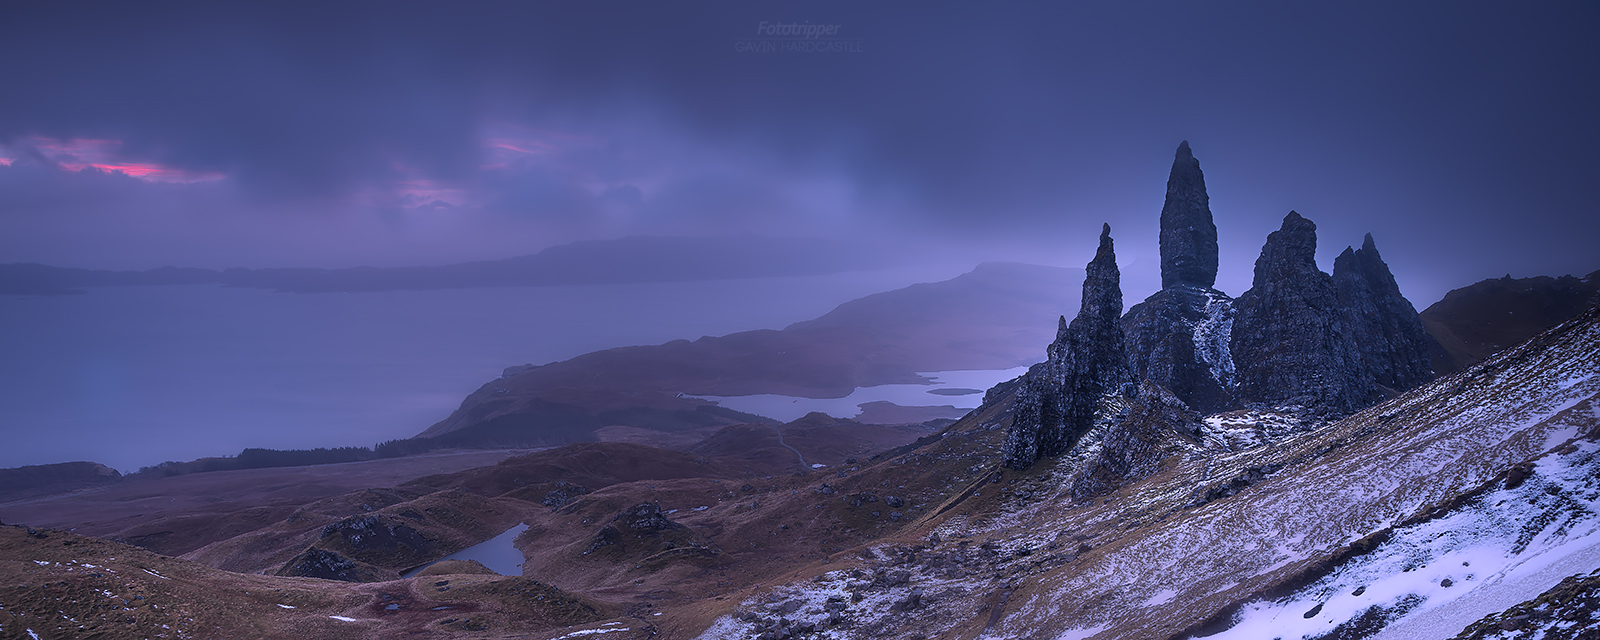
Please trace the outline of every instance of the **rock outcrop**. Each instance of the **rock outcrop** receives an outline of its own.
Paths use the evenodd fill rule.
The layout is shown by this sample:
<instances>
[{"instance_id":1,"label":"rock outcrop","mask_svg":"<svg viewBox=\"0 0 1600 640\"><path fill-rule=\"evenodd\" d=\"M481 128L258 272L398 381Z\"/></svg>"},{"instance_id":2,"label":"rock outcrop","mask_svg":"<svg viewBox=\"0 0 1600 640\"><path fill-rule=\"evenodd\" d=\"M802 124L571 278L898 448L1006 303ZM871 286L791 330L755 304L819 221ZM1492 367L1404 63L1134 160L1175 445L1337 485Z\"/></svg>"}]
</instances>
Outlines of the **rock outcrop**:
<instances>
[{"instance_id":1,"label":"rock outcrop","mask_svg":"<svg viewBox=\"0 0 1600 640\"><path fill-rule=\"evenodd\" d=\"M1237 368L1236 379L1240 400L1278 406L1299 406L1318 414L1343 416L1365 406L1376 398L1376 388L1353 344L1354 336L1331 277L1315 264L1316 225L1291 210L1279 230L1270 234L1256 263L1252 288L1235 301L1235 315L1230 348Z\"/></svg>"},{"instance_id":2,"label":"rock outcrop","mask_svg":"<svg viewBox=\"0 0 1600 640\"><path fill-rule=\"evenodd\" d=\"M1071 448L1093 423L1101 396L1119 389L1128 379L1127 358L1120 318L1123 309L1120 281L1109 224L1103 226L1096 255L1087 266L1079 313L1069 325L1063 316L1059 321L1057 338L1047 349L1047 360L1031 368L1024 378L1013 413L1013 423L1004 445L1005 465L1017 469L1029 468L1038 458L1057 456Z\"/></svg>"},{"instance_id":3,"label":"rock outcrop","mask_svg":"<svg viewBox=\"0 0 1600 640\"><path fill-rule=\"evenodd\" d=\"M1163 387L1146 379L1139 387L1126 412L1115 418L1101 439L1101 446L1074 474L1070 482L1072 499L1079 501L1113 490L1128 483L1148 476L1157 471L1169 447L1182 441L1197 443L1203 424L1197 414Z\"/></svg>"},{"instance_id":4,"label":"rock outcrop","mask_svg":"<svg viewBox=\"0 0 1600 640\"><path fill-rule=\"evenodd\" d=\"M1209 288L1214 287L1218 268L1217 232L1209 206L1209 201L1199 163L1193 156L1186 140L1178 147L1168 182L1165 202L1161 214L1159 239L1163 288L1181 285Z\"/></svg>"},{"instance_id":5,"label":"rock outcrop","mask_svg":"<svg viewBox=\"0 0 1600 640\"><path fill-rule=\"evenodd\" d=\"M1408 390L1432 379L1434 374L1429 354L1436 346L1432 338L1427 334L1416 310L1402 295L1387 265L1379 255L1371 234L1366 234L1360 250L1348 248L1335 259L1332 281L1352 336L1352 344L1361 366L1376 384L1393 391Z\"/></svg>"},{"instance_id":6,"label":"rock outcrop","mask_svg":"<svg viewBox=\"0 0 1600 640\"><path fill-rule=\"evenodd\" d=\"M275 575L308 577L349 582L374 582L383 580L394 579L397 575L367 564L351 560L336 552L318 548L311 548L287 562Z\"/></svg>"},{"instance_id":7,"label":"rock outcrop","mask_svg":"<svg viewBox=\"0 0 1600 640\"><path fill-rule=\"evenodd\" d=\"M1160 221L1160 246L1163 289L1130 309L1121 322L1126 335L1130 369L1135 380L1149 379L1164 387L1189 406L1206 413L1225 410L1236 405L1231 392L1234 364L1229 352L1229 335L1233 321L1232 298L1213 288L1217 274L1218 255L1217 236L1200 167L1186 141L1180 145L1168 181L1167 194Z\"/></svg>"}]
</instances>

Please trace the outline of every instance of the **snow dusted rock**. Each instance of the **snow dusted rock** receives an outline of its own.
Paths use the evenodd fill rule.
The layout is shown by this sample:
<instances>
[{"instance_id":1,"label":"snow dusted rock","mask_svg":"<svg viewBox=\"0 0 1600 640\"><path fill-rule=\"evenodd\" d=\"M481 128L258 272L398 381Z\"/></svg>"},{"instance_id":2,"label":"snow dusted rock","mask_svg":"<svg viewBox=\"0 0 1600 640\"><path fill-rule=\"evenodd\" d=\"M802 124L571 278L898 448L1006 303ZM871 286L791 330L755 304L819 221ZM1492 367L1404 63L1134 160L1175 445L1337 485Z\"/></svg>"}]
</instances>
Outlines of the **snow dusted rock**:
<instances>
[{"instance_id":1,"label":"snow dusted rock","mask_svg":"<svg viewBox=\"0 0 1600 640\"><path fill-rule=\"evenodd\" d=\"M1180 441L1196 445L1202 429L1201 419L1182 402L1161 386L1146 379L1126 413L1115 420L1103 437L1096 453L1078 469L1071 481L1071 495L1074 500L1084 500L1148 476L1158 468L1168 449Z\"/></svg>"},{"instance_id":2,"label":"snow dusted rock","mask_svg":"<svg viewBox=\"0 0 1600 640\"><path fill-rule=\"evenodd\" d=\"M1340 304L1344 307L1347 325L1352 333L1355 348L1362 367L1377 384L1395 391L1409 390L1433 378L1429 354L1430 349L1438 349L1432 337L1427 334L1414 307L1401 293L1387 265L1379 255L1371 235L1367 233L1360 250L1348 248L1335 259L1332 279Z\"/></svg>"},{"instance_id":3,"label":"snow dusted rock","mask_svg":"<svg viewBox=\"0 0 1600 640\"><path fill-rule=\"evenodd\" d=\"M1124 335L1119 325L1122 308L1120 281L1109 225L1103 225L1096 256L1086 267L1080 312L1070 325L1061 317L1057 338L1047 349L1048 360L1031 368L1024 378L1013 412L1013 423L1003 447L1004 465L1014 469L1028 469L1038 458L1058 456L1072 448L1093 423L1102 396L1119 389L1128 378Z\"/></svg>"},{"instance_id":4,"label":"snow dusted rock","mask_svg":"<svg viewBox=\"0 0 1600 640\"><path fill-rule=\"evenodd\" d=\"M351 560L335 552L317 548L311 548L287 562L276 574L280 576L298 576L350 582L371 582L393 578L375 567Z\"/></svg>"},{"instance_id":5,"label":"snow dusted rock","mask_svg":"<svg viewBox=\"0 0 1600 640\"><path fill-rule=\"evenodd\" d=\"M1235 314L1230 348L1237 368L1236 377L1240 399L1274 406L1299 405L1321 414L1346 415L1368 405L1377 398L1377 388L1359 356L1332 278L1315 264L1316 225L1291 210L1280 229L1270 234L1256 263L1253 287L1234 302Z\"/></svg>"},{"instance_id":6,"label":"snow dusted rock","mask_svg":"<svg viewBox=\"0 0 1600 640\"><path fill-rule=\"evenodd\" d=\"M1234 323L1234 301L1221 291L1180 284L1163 289L1130 309L1122 321L1128 346L1129 366L1133 379L1148 379L1167 388L1179 399L1198 411L1212 413L1234 408L1237 404L1232 393L1235 364L1230 351L1230 338Z\"/></svg>"},{"instance_id":7,"label":"snow dusted rock","mask_svg":"<svg viewBox=\"0 0 1600 640\"><path fill-rule=\"evenodd\" d=\"M1168 180L1166 197L1161 215L1160 250L1163 288L1184 285L1206 288L1214 287L1218 266L1217 232L1209 206L1209 201L1198 160L1194 158L1186 140L1178 147Z\"/></svg>"}]
</instances>

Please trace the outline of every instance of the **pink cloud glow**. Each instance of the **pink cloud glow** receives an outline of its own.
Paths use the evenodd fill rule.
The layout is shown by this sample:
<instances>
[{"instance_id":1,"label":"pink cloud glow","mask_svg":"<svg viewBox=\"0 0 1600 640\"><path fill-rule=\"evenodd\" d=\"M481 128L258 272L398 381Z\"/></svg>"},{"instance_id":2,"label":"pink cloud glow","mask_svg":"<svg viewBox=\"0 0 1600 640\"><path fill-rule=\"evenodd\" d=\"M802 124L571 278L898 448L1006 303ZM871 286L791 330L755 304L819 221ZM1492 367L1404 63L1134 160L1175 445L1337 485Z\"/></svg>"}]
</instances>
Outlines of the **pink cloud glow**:
<instances>
[{"instance_id":1,"label":"pink cloud glow","mask_svg":"<svg viewBox=\"0 0 1600 640\"><path fill-rule=\"evenodd\" d=\"M20 146L31 149L35 155L64 170L73 171L94 170L119 173L148 182L189 183L219 180L227 176L219 172L192 171L148 161L136 161L119 157L121 140L77 138L63 140L51 138L35 137L24 140ZM0 158L0 163L10 167L15 161L16 150L0 147L7 154Z\"/></svg>"}]
</instances>

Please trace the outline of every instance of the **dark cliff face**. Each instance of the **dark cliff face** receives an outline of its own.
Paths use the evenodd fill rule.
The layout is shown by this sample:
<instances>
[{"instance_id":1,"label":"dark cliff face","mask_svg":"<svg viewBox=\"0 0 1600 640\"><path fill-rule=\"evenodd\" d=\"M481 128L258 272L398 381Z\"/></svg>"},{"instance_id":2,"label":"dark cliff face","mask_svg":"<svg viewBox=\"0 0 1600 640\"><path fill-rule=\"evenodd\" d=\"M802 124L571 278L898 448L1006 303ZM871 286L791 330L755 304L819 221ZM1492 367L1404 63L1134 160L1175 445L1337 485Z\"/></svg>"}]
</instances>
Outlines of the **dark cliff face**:
<instances>
[{"instance_id":1,"label":"dark cliff face","mask_svg":"<svg viewBox=\"0 0 1600 640\"><path fill-rule=\"evenodd\" d=\"M1147 380L1139 388L1136 397L1131 398L1127 412L1115 418L1105 433L1098 451L1077 470L1070 481L1073 500L1079 501L1110 491L1155 472L1166 453L1163 449L1182 441L1197 443L1203 424L1198 415L1166 389Z\"/></svg>"},{"instance_id":2,"label":"dark cliff face","mask_svg":"<svg viewBox=\"0 0 1600 640\"><path fill-rule=\"evenodd\" d=\"M1229 351L1231 333L1234 320L1233 300L1218 290L1179 285L1162 290L1131 308L1122 321L1127 340L1131 377L1136 380L1150 380L1164 387L1189 406L1203 413L1214 413L1233 408L1237 404L1231 390L1235 366Z\"/></svg>"},{"instance_id":3,"label":"dark cliff face","mask_svg":"<svg viewBox=\"0 0 1600 640\"><path fill-rule=\"evenodd\" d=\"M1353 348L1353 337L1331 277L1316 267L1314 256L1316 241L1315 224L1291 210L1280 229L1270 234L1256 263L1253 287L1235 301L1235 316L1230 347L1236 367L1237 392L1241 400L1272 405L1298 405L1320 414L1343 415L1365 406L1376 398L1376 387Z\"/></svg>"},{"instance_id":4,"label":"dark cliff face","mask_svg":"<svg viewBox=\"0 0 1600 640\"><path fill-rule=\"evenodd\" d=\"M1003 447L1006 466L1019 469L1027 468L1040 458L1060 455L1071 448L1092 425L1101 396L1117 389L1128 379L1127 359L1123 333L1119 325L1122 308L1121 282L1109 226L1104 224L1096 257L1087 265L1080 312L1069 325L1063 317L1056 342L1049 345L1047 361L1034 366L1025 377L1013 413L1013 424Z\"/></svg>"},{"instance_id":5,"label":"dark cliff face","mask_svg":"<svg viewBox=\"0 0 1600 640\"><path fill-rule=\"evenodd\" d=\"M1188 144L1186 140L1178 147L1169 177L1165 202L1160 219L1160 248L1163 289L1181 284L1207 288L1214 287L1218 266L1217 232L1209 206L1209 201L1199 163L1192 154Z\"/></svg>"},{"instance_id":6,"label":"dark cliff face","mask_svg":"<svg viewBox=\"0 0 1600 640\"><path fill-rule=\"evenodd\" d=\"M1371 235L1367 234L1360 250L1348 248L1335 260L1332 280L1353 339L1353 345L1362 367L1375 383L1394 391L1408 390L1432 379L1434 374L1429 355L1430 349L1436 348L1433 339L1426 332L1417 311L1402 295L1387 265L1379 255Z\"/></svg>"}]
</instances>

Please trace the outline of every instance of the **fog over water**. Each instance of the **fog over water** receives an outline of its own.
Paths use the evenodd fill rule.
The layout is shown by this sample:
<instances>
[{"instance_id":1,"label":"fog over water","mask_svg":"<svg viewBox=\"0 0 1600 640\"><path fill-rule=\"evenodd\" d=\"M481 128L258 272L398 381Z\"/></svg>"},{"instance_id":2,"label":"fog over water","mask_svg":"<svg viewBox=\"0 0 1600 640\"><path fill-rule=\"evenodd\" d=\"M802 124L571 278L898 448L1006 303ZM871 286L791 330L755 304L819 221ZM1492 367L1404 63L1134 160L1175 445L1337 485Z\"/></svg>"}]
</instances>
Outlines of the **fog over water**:
<instances>
[{"instance_id":1,"label":"fog over water","mask_svg":"<svg viewBox=\"0 0 1600 640\"><path fill-rule=\"evenodd\" d=\"M125 472L164 461L236 454L245 447L302 448L371 445L379 441L413 436L452 411L466 395L513 364L551 362L602 349L784 326L818 316L851 299L920 282L944 280L971 269L971 265L923 266L820 276L623 285L493 288L341 294L286 294L205 285L97 288L84 295L0 298L0 422L8 441L0 450L0 468L78 460L98 461Z\"/></svg>"}]
</instances>

